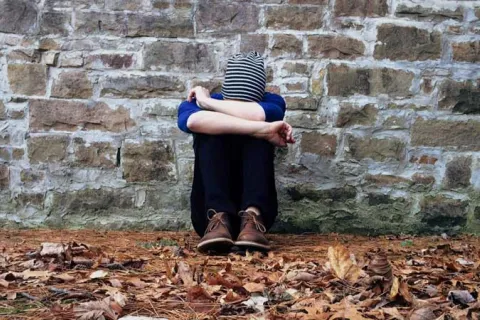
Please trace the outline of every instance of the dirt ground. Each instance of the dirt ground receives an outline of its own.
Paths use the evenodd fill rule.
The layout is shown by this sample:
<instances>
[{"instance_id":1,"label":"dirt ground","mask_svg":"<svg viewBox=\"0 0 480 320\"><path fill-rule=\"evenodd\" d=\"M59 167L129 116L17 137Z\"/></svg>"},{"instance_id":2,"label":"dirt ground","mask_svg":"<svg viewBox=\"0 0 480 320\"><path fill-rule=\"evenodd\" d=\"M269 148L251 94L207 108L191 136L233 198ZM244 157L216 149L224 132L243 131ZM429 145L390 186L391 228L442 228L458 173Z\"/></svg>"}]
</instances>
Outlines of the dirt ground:
<instances>
[{"instance_id":1,"label":"dirt ground","mask_svg":"<svg viewBox=\"0 0 480 320\"><path fill-rule=\"evenodd\" d=\"M267 254L237 251L223 256L208 256L197 253L195 248L198 237L192 232L118 232L39 230L0 230L0 319L115 319L130 315L177 319L406 319L418 320L439 319L479 319L480 306L477 299L480 280L480 243L478 238L467 236L452 238L438 236L425 238L388 236L373 238L339 235L269 235L274 250Z\"/></svg>"}]
</instances>

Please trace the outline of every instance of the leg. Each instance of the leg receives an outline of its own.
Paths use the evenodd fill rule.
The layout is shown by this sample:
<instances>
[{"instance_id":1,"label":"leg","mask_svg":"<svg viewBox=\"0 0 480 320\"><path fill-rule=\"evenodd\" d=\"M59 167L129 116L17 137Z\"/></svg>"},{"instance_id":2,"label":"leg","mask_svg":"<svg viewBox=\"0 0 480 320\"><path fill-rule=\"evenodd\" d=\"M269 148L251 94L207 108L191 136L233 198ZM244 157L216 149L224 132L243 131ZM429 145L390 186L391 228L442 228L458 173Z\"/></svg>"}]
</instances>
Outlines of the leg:
<instances>
[{"instance_id":1,"label":"leg","mask_svg":"<svg viewBox=\"0 0 480 320\"><path fill-rule=\"evenodd\" d=\"M277 193L275 185L274 164L274 146L267 141L250 137L244 137L242 153L243 167L243 188L241 209L246 210L251 207L258 210L261 214L267 230L272 226L278 213Z\"/></svg>"},{"instance_id":2,"label":"leg","mask_svg":"<svg viewBox=\"0 0 480 320\"><path fill-rule=\"evenodd\" d=\"M237 207L231 197L232 192L231 187L234 177L231 158L233 146L231 136L223 135L207 135L197 134L194 138L195 164L194 181L192 189L191 203L192 207L192 222L197 232L202 238L198 246L199 250L204 251L226 251L234 244L231 235L230 216L235 214Z\"/></svg>"}]
</instances>

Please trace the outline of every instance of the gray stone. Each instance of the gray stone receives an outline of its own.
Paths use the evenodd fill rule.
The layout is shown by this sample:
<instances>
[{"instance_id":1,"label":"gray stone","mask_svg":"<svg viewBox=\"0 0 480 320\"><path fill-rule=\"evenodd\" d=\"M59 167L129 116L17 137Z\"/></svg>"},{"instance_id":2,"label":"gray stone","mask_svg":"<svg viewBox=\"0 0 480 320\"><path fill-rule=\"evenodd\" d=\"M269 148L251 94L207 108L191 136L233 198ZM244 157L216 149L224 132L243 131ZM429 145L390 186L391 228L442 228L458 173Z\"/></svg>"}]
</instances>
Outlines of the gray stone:
<instances>
[{"instance_id":1,"label":"gray stone","mask_svg":"<svg viewBox=\"0 0 480 320\"><path fill-rule=\"evenodd\" d=\"M313 35L308 37L308 52L309 56L318 58L321 57L335 59L353 59L363 55L365 51L365 46L363 42L359 40L343 36L336 35L336 36Z\"/></svg>"},{"instance_id":2,"label":"gray stone","mask_svg":"<svg viewBox=\"0 0 480 320\"><path fill-rule=\"evenodd\" d=\"M122 149L123 154L122 157L123 177L129 182L167 181L175 180L176 179L174 159L174 153L170 142L166 141L144 141L143 143L131 142L127 142Z\"/></svg>"},{"instance_id":3,"label":"gray stone","mask_svg":"<svg viewBox=\"0 0 480 320\"><path fill-rule=\"evenodd\" d=\"M424 225L422 232L431 234L433 233L437 234L443 232L450 234L457 232L467 224L467 213L468 201L464 201L455 199L451 199L441 195L436 196L428 196L423 199L420 204L420 211L417 215L420 217L421 221Z\"/></svg>"},{"instance_id":4,"label":"gray stone","mask_svg":"<svg viewBox=\"0 0 480 320\"><path fill-rule=\"evenodd\" d=\"M472 157L460 157L448 163L446 167L445 176L443 183L445 188L449 189L469 187L472 173L472 168L471 170L472 162Z\"/></svg>"},{"instance_id":5,"label":"gray stone","mask_svg":"<svg viewBox=\"0 0 480 320\"><path fill-rule=\"evenodd\" d=\"M197 28L197 32L228 33L251 32L259 28L259 8L255 5L248 3L231 3L219 0L199 0L196 18Z\"/></svg>"},{"instance_id":6,"label":"gray stone","mask_svg":"<svg viewBox=\"0 0 480 320\"><path fill-rule=\"evenodd\" d=\"M309 30L313 30L321 28L323 15L323 7L305 7L288 5L290 6L277 6L267 7L265 11L265 23L267 28L278 29Z\"/></svg>"},{"instance_id":7,"label":"gray stone","mask_svg":"<svg viewBox=\"0 0 480 320\"><path fill-rule=\"evenodd\" d=\"M303 153L311 153L327 157L334 157L336 152L337 144L337 136L333 135L325 134L317 132L304 132L301 136L301 149Z\"/></svg>"},{"instance_id":8,"label":"gray stone","mask_svg":"<svg viewBox=\"0 0 480 320\"><path fill-rule=\"evenodd\" d=\"M297 58L302 55L303 48L303 44L302 40L298 38L294 35L284 34L276 34L273 38L273 45L271 49L271 54L273 57L277 57L281 56Z\"/></svg>"},{"instance_id":9,"label":"gray stone","mask_svg":"<svg viewBox=\"0 0 480 320\"><path fill-rule=\"evenodd\" d=\"M417 118L412 127L411 138L411 144L414 146L441 147L447 147L464 151L480 151L480 139L477 138L480 136L480 122L471 120L467 121L430 120L426 120L421 118Z\"/></svg>"},{"instance_id":10,"label":"gray stone","mask_svg":"<svg viewBox=\"0 0 480 320\"><path fill-rule=\"evenodd\" d=\"M268 36L265 34L243 34L241 35L240 46L240 52L246 53L251 51L255 51L263 55L266 51L266 49L268 45Z\"/></svg>"},{"instance_id":11,"label":"gray stone","mask_svg":"<svg viewBox=\"0 0 480 320\"><path fill-rule=\"evenodd\" d=\"M29 95L45 95L46 91L47 79L47 70L46 66L38 64L9 64L8 67L8 77L11 90L16 94Z\"/></svg>"},{"instance_id":12,"label":"gray stone","mask_svg":"<svg viewBox=\"0 0 480 320\"><path fill-rule=\"evenodd\" d=\"M410 89L414 77L413 73L401 70L385 68L379 69L370 69L352 68L346 65L329 65L327 81L328 85L328 94L331 96L348 96L356 94L375 96L381 94L386 94L393 97L404 97L412 95Z\"/></svg>"},{"instance_id":13,"label":"gray stone","mask_svg":"<svg viewBox=\"0 0 480 320\"><path fill-rule=\"evenodd\" d=\"M82 67L84 64L83 52L61 52L59 56L59 67Z\"/></svg>"},{"instance_id":14,"label":"gray stone","mask_svg":"<svg viewBox=\"0 0 480 320\"><path fill-rule=\"evenodd\" d=\"M117 167L117 160L119 149L114 147L111 143L107 142L95 142L87 143L81 138L74 138L75 164L84 167L98 167L110 169Z\"/></svg>"},{"instance_id":15,"label":"gray stone","mask_svg":"<svg viewBox=\"0 0 480 320\"><path fill-rule=\"evenodd\" d=\"M166 37L170 38L185 37L192 37L194 31L192 14L191 10L182 10L184 11L177 10L174 14L170 13L166 13L161 15L128 14L128 28L127 37Z\"/></svg>"},{"instance_id":16,"label":"gray stone","mask_svg":"<svg viewBox=\"0 0 480 320\"><path fill-rule=\"evenodd\" d=\"M7 165L1 164L0 165L0 190L4 190L9 188L10 178L9 179L10 173L9 168Z\"/></svg>"},{"instance_id":17,"label":"gray stone","mask_svg":"<svg viewBox=\"0 0 480 320\"><path fill-rule=\"evenodd\" d=\"M403 60L415 61L422 60L436 60L440 58L442 47L441 33L437 32L430 33L428 30L420 29L413 27L399 26L391 24L382 24L378 29L377 39L378 43L375 48L374 56L378 59Z\"/></svg>"},{"instance_id":18,"label":"gray stone","mask_svg":"<svg viewBox=\"0 0 480 320\"><path fill-rule=\"evenodd\" d=\"M312 112L308 112L294 113L288 112L284 120L291 125L296 128L314 129L318 129L324 125L327 121L326 117L317 114Z\"/></svg>"},{"instance_id":19,"label":"gray stone","mask_svg":"<svg viewBox=\"0 0 480 320\"><path fill-rule=\"evenodd\" d=\"M320 99L316 98L308 97L304 98L296 97L285 97L285 100L287 105L287 109L290 110L309 110L313 111L318 110L318 109L320 105Z\"/></svg>"},{"instance_id":20,"label":"gray stone","mask_svg":"<svg viewBox=\"0 0 480 320\"><path fill-rule=\"evenodd\" d=\"M472 114L480 114L480 83L471 81L467 81L459 82L447 79L440 86L439 100L438 104L440 109L452 110L453 113Z\"/></svg>"},{"instance_id":21,"label":"gray stone","mask_svg":"<svg viewBox=\"0 0 480 320\"><path fill-rule=\"evenodd\" d=\"M10 33L27 34L35 32L37 25L37 20L38 8L34 1L24 0L0 0L0 32Z\"/></svg>"},{"instance_id":22,"label":"gray stone","mask_svg":"<svg viewBox=\"0 0 480 320\"><path fill-rule=\"evenodd\" d=\"M453 55L453 59L456 61L468 62L472 63L476 63L480 62L480 42L478 39L477 41L465 42L458 42L452 44Z\"/></svg>"},{"instance_id":23,"label":"gray stone","mask_svg":"<svg viewBox=\"0 0 480 320\"><path fill-rule=\"evenodd\" d=\"M159 41L146 46L144 57L144 63L146 68L153 69L166 69L164 70L181 69L193 72L210 72L214 71L216 58L215 57L212 45L180 42L171 42Z\"/></svg>"},{"instance_id":24,"label":"gray stone","mask_svg":"<svg viewBox=\"0 0 480 320\"><path fill-rule=\"evenodd\" d=\"M385 16L388 12L388 7L387 0L358 0L354 1L348 0L338 0L335 2L335 6L334 10L335 16L351 16L370 17L374 17Z\"/></svg>"},{"instance_id":25,"label":"gray stone","mask_svg":"<svg viewBox=\"0 0 480 320\"><path fill-rule=\"evenodd\" d=\"M165 96L177 96L175 97L184 96L182 91L185 91L185 86L180 80L171 76L166 76L161 75L157 76L139 76L107 78L101 91L101 97L117 97L137 99L142 98L153 98Z\"/></svg>"},{"instance_id":26,"label":"gray stone","mask_svg":"<svg viewBox=\"0 0 480 320\"><path fill-rule=\"evenodd\" d=\"M71 23L72 18L70 12L43 12L41 17L40 24L40 34L45 35L50 35L54 34L59 35L66 35L69 33L69 29L72 28Z\"/></svg>"},{"instance_id":27,"label":"gray stone","mask_svg":"<svg viewBox=\"0 0 480 320\"><path fill-rule=\"evenodd\" d=\"M134 63L134 58L132 54L93 54L95 55L90 55L86 58L85 65L86 69L128 69L132 67Z\"/></svg>"},{"instance_id":28,"label":"gray stone","mask_svg":"<svg viewBox=\"0 0 480 320\"><path fill-rule=\"evenodd\" d=\"M16 49L11 51L10 51L7 56L7 61L11 62L12 61L22 61L34 63L39 63L41 60L42 54L39 50L31 49Z\"/></svg>"},{"instance_id":29,"label":"gray stone","mask_svg":"<svg viewBox=\"0 0 480 320\"><path fill-rule=\"evenodd\" d=\"M445 8L433 8L429 6L416 5L411 7L404 4L399 4L396 9L396 16L401 17L413 18L418 20L425 21L431 21L440 22L446 20L452 19L453 20L462 21L464 13L462 7L458 7L457 9L453 10Z\"/></svg>"},{"instance_id":30,"label":"gray stone","mask_svg":"<svg viewBox=\"0 0 480 320\"><path fill-rule=\"evenodd\" d=\"M350 135L348 138L348 144L352 157L358 160L369 158L378 161L383 161L392 160L401 161L405 155L405 143L401 141L394 139L365 138L357 137Z\"/></svg>"},{"instance_id":31,"label":"gray stone","mask_svg":"<svg viewBox=\"0 0 480 320\"><path fill-rule=\"evenodd\" d=\"M53 83L51 96L61 98L68 98L87 99L92 97L93 92L93 88L92 84L88 78L86 73L82 71L75 71L71 72L62 72L57 79L55 79Z\"/></svg>"},{"instance_id":32,"label":"gray stone","mask_svg":"<svg viewBox=\"0 0 480 320\"><path fill-rule=\"evenodd\" d=\"M151 4L149 0L105 0L105 8L108 10L119 11L123 10L136 11L147 11L151 9Z\"/></svg>"},{"instance_id":33,"label":"gray stone","mask_svg":"<svg viewBox=\"0 0 480 320\"><path fill-rule=\"evenodd\" d=\"M101 34L110 35L114 35L118 36L125 35L127 30L126 19L125 15L122 13L109 13L91 12L77 11L76 14L75 32L78 34L87 35Z\"/></svg>"},{"instance_id":34,"label":"gray stone","mask_svg":"<svg viewBox=\"0 0 480 320\"><path fill-rule=\"evenodd\" d=\"M351 104L342 104L338 116L336 125L339 127L347 127L355 125L373 125L376 121L378 111L373 104L368 104L361 107L357 107Z\"/></svg>"},{"instance_id":35,"label":"gray stone","mask_svg":"<svg viewBox=\"0 0 480 320\"><path fill-rule=\"evenodd\" d=\"M218 79L208 80L193 79L191 83L191 87L200 86L204 87L210 91L210 93L221 93L221 92L223 81Z\"/></svg>"},{"instance_id":36,"label":"gray stone","mask_svg":"<svg viewBox=\"0 0 480 320\"><path fill-rule=\"evenodd\" d=\"M90 106L82 102L78 102L58 100L31 100L29 104L30 110L30 130L34 132L54 130L61 131L90 130L96 130L118 132L126 131L135 125L135 122L131 119L129 110L119 106L116 110L110 108L107 104L100 102Z\"/></svg>"},{"instance_id":37,"label":"gray stone","mask_svg":"<svg viewBox=\"0 0 480 320\"><path fill-rule=\"evenodd\" d=\"M32 164L39 163L48 163L59 162L63 160L67 157L67 148L69 141L68 137L62 136L39 136L37 137L31 137L27 140L28 154L29 159Z\"/></svg>"},{"instance_id":38,"label":"gray stone","mask_svg":"<svg viewBox=\"0 0 480 320\"><path fill-rule=\"evenodd\" d=\"M6 109L4 104L1 100L0 103L0 120L5 120L6 118Z\"/></svg>"},{"instance_id":39,"label":"gray stone","mask_svg":"<svg viewBox=\"0 0 480 320\"><path fill-rule=\"evenodd\" d=\"M25 187L30 188L32 188L39 184L44 183L45 177L45 172L32 169L23 169L20 173L20 177L21 181Z\"/></svg>"}]
</instances>

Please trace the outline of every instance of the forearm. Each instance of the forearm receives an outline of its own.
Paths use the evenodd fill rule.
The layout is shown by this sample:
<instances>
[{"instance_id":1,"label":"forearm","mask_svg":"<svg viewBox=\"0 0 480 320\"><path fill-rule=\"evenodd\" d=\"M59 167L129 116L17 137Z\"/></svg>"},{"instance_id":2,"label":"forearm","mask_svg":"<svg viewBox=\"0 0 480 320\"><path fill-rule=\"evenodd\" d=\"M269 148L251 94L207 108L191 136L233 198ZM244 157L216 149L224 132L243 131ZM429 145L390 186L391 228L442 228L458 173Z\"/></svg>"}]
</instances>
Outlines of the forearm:
<instances>
[{"instance_id":1,"label":"forearm","mask_svg":"<svg viewBox=\"0 0 480 320\"><path fill-rule=\"evenodd\" d=\"M193 114L188 118L187 125L190 130L195 133L200 133L213 135L228 134L235 134L256 136L257 133L264 129L267 124L265 122L248 120L219 112L205 111L200 111Z\"/></svg>"},{"instance_id":2,"label":"forearm","mask_svg":"<svg viewBox=\"0 0 480 320\"><path fill-rule=\"evenodd\" d=\"M206 109L220 113L243 119L255 121L265 121L265 113L263 109L259 104L254 102L232 101L221 100L209 98L202 101L202 105Z\"/></svg>"}]
</instances>

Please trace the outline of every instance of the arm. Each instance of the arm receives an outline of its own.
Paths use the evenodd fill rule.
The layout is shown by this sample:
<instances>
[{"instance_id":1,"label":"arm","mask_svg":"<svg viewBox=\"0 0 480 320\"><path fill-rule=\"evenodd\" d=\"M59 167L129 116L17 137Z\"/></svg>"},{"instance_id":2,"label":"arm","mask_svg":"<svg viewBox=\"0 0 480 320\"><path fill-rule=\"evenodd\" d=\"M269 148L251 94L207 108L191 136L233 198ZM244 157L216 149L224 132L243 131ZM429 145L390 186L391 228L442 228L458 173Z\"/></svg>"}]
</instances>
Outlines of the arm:
<instances>
[{"instance_id":1,"label":"arm","mask_svg":"<svg viewBox=\"0 0 480 320\"><path fill-rule=\"evenodd\" d=\"M278 146L285 146L289 143L294 143L293 135L291 126L282 121L270 123L259 121L246 120L229 115L210 111L200 111L190 115L187 122L187 126L189 130L196 133L200 133L212 135L231 134L250 135L254 137L264 139Z\"/></svg>"},{"instance_id":2,"label":"arm","mask_svg":"<svg viewBox=\"0 0 480 320\"><path fill-rule=\"evenodd\" d=\"M259 121L265 121L265 111L258 103L252 102L234 101L230 101L214 99L209 97L199 102L205 110L209 110L244 119L248 120Z\"/></svg>"}]
</instances>

